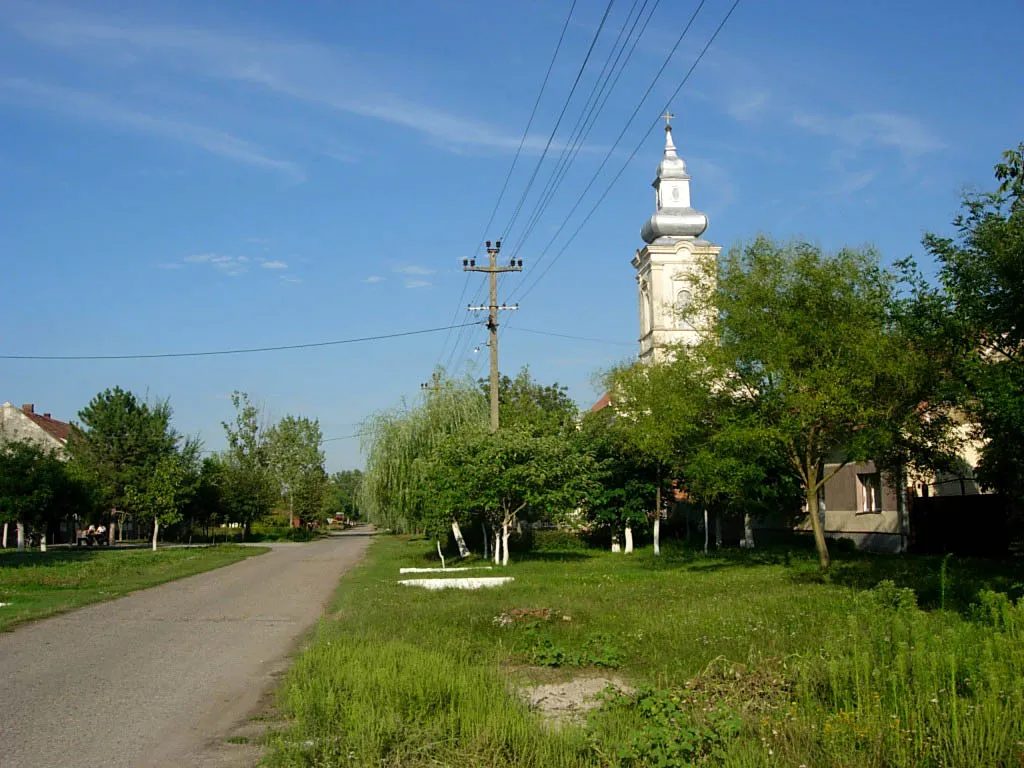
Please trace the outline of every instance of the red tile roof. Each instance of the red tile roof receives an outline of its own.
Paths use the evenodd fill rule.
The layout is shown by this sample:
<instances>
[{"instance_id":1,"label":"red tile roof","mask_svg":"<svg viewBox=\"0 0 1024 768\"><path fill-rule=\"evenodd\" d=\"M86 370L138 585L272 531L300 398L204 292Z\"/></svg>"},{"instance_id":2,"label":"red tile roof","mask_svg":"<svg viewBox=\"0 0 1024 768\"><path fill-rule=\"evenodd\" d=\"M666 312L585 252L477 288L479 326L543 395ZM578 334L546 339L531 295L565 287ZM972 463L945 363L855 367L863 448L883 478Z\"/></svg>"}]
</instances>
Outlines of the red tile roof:
<instances>
[{"instance_id":1,"label":"red tile roof","mask_svg":"<svg viewBox=\"0 0 1024 768\"><path fill-rule=\"evenodd\" d=\"M26 413L22 412L30 419L51 436L62 443L66 443L71 431L71 425L52 418L47 415L32 413Z\"/></svg>"},{"instance_id":2,"label":"red tile roof","mask_svg":"<svg viewBox=\"0 0 1024 768\"><path fill-rule=\"evenodd\" d=\"M590 412L597 412L611 405L610 393L606 393L590 408Z\"/></svg>"}]
</instances>

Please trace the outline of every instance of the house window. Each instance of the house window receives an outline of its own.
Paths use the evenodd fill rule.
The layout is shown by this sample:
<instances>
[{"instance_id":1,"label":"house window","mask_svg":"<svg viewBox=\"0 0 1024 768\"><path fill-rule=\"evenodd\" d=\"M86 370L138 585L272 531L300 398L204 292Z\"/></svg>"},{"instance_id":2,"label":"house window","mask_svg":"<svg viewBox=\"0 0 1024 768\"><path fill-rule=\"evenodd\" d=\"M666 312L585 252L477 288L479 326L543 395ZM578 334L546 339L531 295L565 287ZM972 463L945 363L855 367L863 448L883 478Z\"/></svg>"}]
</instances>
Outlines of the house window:
<instances>
[{"instance_id":1,"label":"house window","mask_svg":"<svg viewBox=\"0 0 1024 768\"><path fill-rule=\"evenodd\" d=\"M881 481L881 477L879 472L857 474L860 502L860 513L865 514L882 513Z\"/></svg>"}]
</instances>

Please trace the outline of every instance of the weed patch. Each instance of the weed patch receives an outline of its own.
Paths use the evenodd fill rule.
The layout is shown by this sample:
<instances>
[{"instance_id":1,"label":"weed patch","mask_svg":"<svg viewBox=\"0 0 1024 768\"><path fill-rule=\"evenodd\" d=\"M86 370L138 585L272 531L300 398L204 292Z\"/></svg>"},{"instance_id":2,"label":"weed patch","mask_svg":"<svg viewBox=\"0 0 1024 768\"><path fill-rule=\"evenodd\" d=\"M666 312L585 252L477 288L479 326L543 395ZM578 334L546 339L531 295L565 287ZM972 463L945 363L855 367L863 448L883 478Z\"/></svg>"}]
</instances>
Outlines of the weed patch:
<instances>
[{"instance_id":1,"label":"weed patch","mask_svg":"<svg viewBox=\"0 0 1024 768\"><path fill-rule=\"evenodd\" d=\"M549 551L513 564L506 572L517 580L501 591L413 593L395 585L399 566L423 566L429 543L391 536L375 542L364 565L347 576L332 608L334 617L293 669L283 692L290 728L275 737L271 765L425 766L429 765L597 767L700 765L746 768L801 765L858 768L1018 768L1024 760L1024 607L1019 600L1020 565L952 558L895 558L838 554L833 572L822 577L811 553L742 552L705 555L668 546L660 559L643 549L628 557L605 552ZM547 684L530 692L531 701L567 685L601 678L602 669L616 669L616 680L637 690L605 694L601 708L580 719L584 707L567 698L562 728L545 728L516 691L509 675Z\"/></svg>"}]
</instances>

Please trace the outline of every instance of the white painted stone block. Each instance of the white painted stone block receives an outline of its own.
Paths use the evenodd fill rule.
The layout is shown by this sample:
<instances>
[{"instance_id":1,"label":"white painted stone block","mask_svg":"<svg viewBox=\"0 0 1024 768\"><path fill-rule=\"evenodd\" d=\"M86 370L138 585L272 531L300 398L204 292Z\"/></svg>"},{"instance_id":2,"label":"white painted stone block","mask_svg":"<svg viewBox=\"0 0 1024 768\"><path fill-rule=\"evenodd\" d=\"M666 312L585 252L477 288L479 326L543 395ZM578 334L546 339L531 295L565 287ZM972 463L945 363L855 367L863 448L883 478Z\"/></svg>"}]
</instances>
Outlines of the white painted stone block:
<instances>
[{"instance_id":1,"label":"white painted stone block","mask_svg":"<svg viewBox=\"0 0 1024 768\"><path fill-rule=\"evenodd\" d=\"M413 579L401 580L397 583L403 585L420 587L431 590L455 589L472 590L487 587L496 587L514 581L514 577L464 577L466 578L443 579Z\"/></svg>"},{"instance_id":2,"label":"white painted stone block","mask_svg":"<svg viewBox=\"0 0 1024 768\"><path fill-rule=\"evenodd\" d=\"M400 574L413 573L447 573L463 571L478 570L492 570L493 566L472 566L468 567L460 567L443 569L441 568L418 568L412 567L400 568Z\"/></svg>"}]
</instances>

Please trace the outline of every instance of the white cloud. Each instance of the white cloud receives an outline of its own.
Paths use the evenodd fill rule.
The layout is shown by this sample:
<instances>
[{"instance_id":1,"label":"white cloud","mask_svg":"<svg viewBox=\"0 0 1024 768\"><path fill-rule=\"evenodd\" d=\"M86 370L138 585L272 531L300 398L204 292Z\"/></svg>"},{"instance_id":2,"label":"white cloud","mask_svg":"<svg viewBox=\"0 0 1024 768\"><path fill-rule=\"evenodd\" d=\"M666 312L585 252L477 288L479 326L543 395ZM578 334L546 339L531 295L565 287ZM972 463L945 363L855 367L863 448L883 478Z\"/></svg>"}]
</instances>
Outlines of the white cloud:
<instances>
[{"instance_id":1,"label":"white cloud","mask_svg":"<svg viewBox=\"0 0 1024 768\"><path fill-rule=\"evenodd\" d=\"M196 147L216 155L244 164L281 173L293 181L303 181L305 173L293 163L271 157L260 147L231 134L204 126L122 107L96 94L47 84L21 78L3 77L0 81L0 96L34 108L58 112L83 121L118 126L140 133L156 136Z\"/></svg>"},{"instance_id":2,"label":"white cloud","mask_svg":"<svg viewBox=\"0 0 1024 768\"><path fill-rule=\"evenodd\" d=\"M737 95L726 104L726 112L735 119L742 122L748 122L753 120L766 109L768 102L768 91L748 91Z\"/></svg>"},{"instance_id":3,"label":"white cloud","mask_svg":"<svg viewBox=\"0 0 1024 768\"><path fill-rule=\"evenodd\" d=\"M303 282L301 278L296 277L287 275L280 275L279 278L282 282L297 284Z\"/></svg>"},{"instance_id":4,"label":"white cloud","mask_svg":"<svg viewBox=\"0 0 1024 768\"><path fill-rule=\"evenodd\" d=\"M417 289L430 287L433 285L430 281L419 279L407 279L405 282L405 287L409 289Z\"/></svg>"},{"instance_id":5,"label":"white cloud","mask_svg":"<svg viewBox=\"0 0 1024 768\"><path fill-rule=\"evenodd\" d=\"M265 269L283 270L289 268L286 262L278 260L272 261L263 261L260 266Z\"/></svg>"},{"instance_id":6,"label":"white cloud","mask_svg":"<svg viewBox=\"0 0 1024 768\"><path fill-rule=\"evenodd\" d=\"M384 281L385 279L384 277L377 275L371 275L364 279L363 282L368 283L376 283Z\"/></svg>"},{"instance_id":7,"label":"white cloud","mask_svg":"<svg viewBox=\"0 0 1024 768\"><path fill-rule=\"evenodd\" d=\"M248 271L248 257L243 256L239 257L212 253L204 253L185 256L183 262L191 264L207 264L225 275L232 276L240 275Z\"/></svg>"},{"instance_id":8,"label":"white cloud","mask_svg":"<svg viewBox=\"0 0 1024 768\"><path fill-rule=\"evenodd\" d=\"M120 17L109 18L65 8L44 8L31 3L8 0L0 23L25 39L41 45L130 67L154 62L168 67L177 74L184 72L203 78L213 78L262 88L275 94L333 110L399 125L421 133L453 152L470 145L515 152L521 142L518 136L501 130L487 122L422 103L398 92L392 83L382 82L367 70L363 53L306 42L255 38L190 27L161 24L137 24ZM543 135L528 136L522 149L539 154L547 143ZM348 161L343 152L337 160Z\"/></svg>"},{"instance_id":9,"label":"white cloud","mask_svg":"<svg viewBox=\"0 0 1024 768\"><path fill-rule=\"evenodd\" d=\"M843 196L855 193L865 188L875 179L878 174L877 170L868 170L866 171L840 172L838 181L833 188L829 190L832 195Z\"/></svg>"},{"instance_id":10,"label":"white cloud","mask_svg":"<svg viewBox=\"0 0 1024 768\"><path fill-rule=\"evenodd\" d=\"M834 117L797 111L792 118L793 124L812 133L834 138L857 149L873 145L894 148L906 157L910 158L945 149L947 145L943 142L916 118L894 113L882 112L859 113L841 117Z\"/></svg>"},{"instance_id":11,"label":"white cloud","mask_svg":"<svg viewBox=\"0 0 1024 768\"><path fill-rule=\"evenodd\" d=\"M414 265L407 265L394 268L393 272L409 275L426 275L433 274L435 270L426 267Z\"/></svg>"},{"instance_id":12,"label":"white cloud","mask_svg":"<svg viewBox=\"0 0 1024 768\"><path fill-rule=\"evenodd\" d=\"M182 268L184 264L173 262L169 263L162 263L157 265L157 269L168 270L173 270Z\"/></svg>"}]
</instances>

